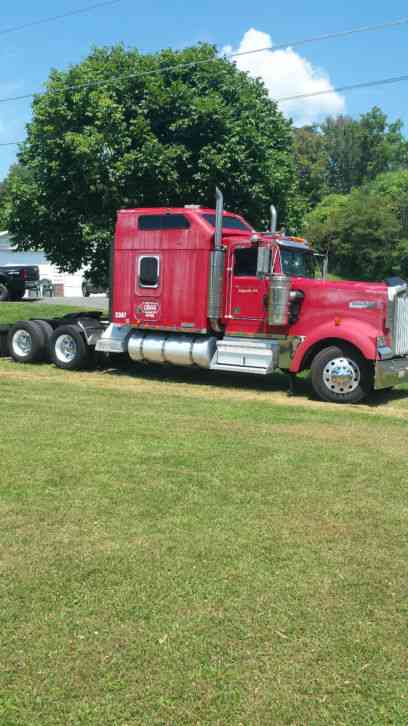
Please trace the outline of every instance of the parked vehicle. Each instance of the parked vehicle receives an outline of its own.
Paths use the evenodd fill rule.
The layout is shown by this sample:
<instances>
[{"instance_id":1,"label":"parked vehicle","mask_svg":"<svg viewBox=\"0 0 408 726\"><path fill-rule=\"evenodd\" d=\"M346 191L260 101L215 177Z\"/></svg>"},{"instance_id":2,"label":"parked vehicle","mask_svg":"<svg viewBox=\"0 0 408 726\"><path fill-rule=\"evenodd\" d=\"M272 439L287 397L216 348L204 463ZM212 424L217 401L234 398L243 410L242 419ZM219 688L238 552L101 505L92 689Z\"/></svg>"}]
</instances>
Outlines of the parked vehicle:
<instances>
[{"instance_id":1,"label":"parked vehicle","mask_svg":"<svg viewBox=\"0 0 408 726\"><path fill-rule=\"evenodd\" d=\"M239 215L224 212L222 194L217 190L216 210L193 205L180 208L144 208L123 210L118 213L112 258L112 291L110 320L104 320L96 313L46 321L22 321L8 327L8 351L15 360L28 362L48 355L59 368L78 369L90 365L94 350L110 355L125 354L136 363L165 363L206 369L268 376L279 369L288 372L292 381L303 370L310 369L313 390L324 401L357 403L373 389L388 388L408 378L408 286L403 280L395 279L377 283L340 281L316 278L317 257L307 241L276 231L276 213L272 206L271 229L259 234Z\"/></svg>"},{"instance_id":2,"label":"parked vehicle","mask_svg":"<svg viewBox=\"0 0 408 726\"><path fill-rule=\"evenodd\" d=\"M82 284L82 294L84 297L88 297L92 294L96 294L107 293L108 289L108 285L101 283L96 285L88 276L84 276Z\"/></svg>"},{"instance_id":3,"label":"parked vehicle","mask_svg":"<svg viewBox=\"0 0 408 726\"><path fill-rule=\"evenodd\" d=\"M39 279L39 268L35 266L8 265L0 267L0 302L20 300L24 295L26 290L36 286Z\"/></svg>"}]
</instances>

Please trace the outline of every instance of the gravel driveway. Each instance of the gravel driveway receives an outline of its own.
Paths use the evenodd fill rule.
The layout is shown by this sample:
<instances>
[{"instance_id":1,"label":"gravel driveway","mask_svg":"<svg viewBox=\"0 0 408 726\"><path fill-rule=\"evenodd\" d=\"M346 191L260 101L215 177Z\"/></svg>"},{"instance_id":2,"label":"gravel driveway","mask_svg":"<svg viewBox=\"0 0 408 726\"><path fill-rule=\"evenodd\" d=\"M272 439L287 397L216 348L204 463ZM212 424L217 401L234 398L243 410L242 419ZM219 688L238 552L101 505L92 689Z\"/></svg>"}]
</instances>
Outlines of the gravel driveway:
<instances>
[{"instance_id":1,"label":"gravel driveway","mask_svg":"<svg viewBox=\"0 0 408 726\"><path fill-rule=\"evenodd\" d=\"M82 307L86 309L101 310L108 310L109 304L108 296L102 294L100 295L92 295L88 297L46 297L35 299L24 299L23 302L31 302L34 304L39 303L53 305L65 305L69 306Z\"/></svg>"}]
</instances>

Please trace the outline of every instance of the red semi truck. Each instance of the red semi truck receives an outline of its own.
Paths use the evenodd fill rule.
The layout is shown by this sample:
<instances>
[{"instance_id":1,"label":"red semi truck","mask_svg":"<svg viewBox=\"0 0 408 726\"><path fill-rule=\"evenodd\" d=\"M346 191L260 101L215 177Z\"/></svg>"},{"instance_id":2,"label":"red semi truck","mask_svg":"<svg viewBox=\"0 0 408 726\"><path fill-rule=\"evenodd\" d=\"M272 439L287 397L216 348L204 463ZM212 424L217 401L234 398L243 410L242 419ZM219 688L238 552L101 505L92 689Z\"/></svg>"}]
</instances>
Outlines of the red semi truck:
<instances>
[{"instance_id":1,"label":"red semi truck","mask_svg":"<svg viewBox=\"0 0 408 726\"><path fill-rule=\"evenodd\" d=\"M163 363L214 370L269 375L280 369L289 373L292 380L301 371L310 369L313 388L319 398L326 401L355 403L363 399L371 390L388 388L408 379L408 285L397 277L378 283L333 281L316 277L317 257L306 241L277 231L274 207L270 231L258 234L241 216L224 211L222 195L218 189L216 210L193 205L177 208L140 208L119 211L113 248L110 320L105 321L96 314L84 313L67 318L16 323L7 330L7 343L2 346L17 361L37 360L48 354L59 368L74 369L88 366L94 350L110 355L125 354L136 363Z\"/></svg>"}]
</instances>

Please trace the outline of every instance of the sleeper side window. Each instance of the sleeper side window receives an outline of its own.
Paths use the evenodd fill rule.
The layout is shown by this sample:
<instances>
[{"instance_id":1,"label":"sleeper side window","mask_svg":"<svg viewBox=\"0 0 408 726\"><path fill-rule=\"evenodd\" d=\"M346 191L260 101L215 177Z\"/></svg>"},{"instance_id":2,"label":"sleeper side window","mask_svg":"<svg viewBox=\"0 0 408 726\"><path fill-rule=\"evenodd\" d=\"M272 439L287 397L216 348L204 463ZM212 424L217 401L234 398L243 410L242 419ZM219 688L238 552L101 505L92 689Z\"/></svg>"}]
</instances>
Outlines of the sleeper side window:
<instances>
[{"instance_id":1,"label":"sleeper side window","mask_svg":"<svg viewBox=\"0 0 408 726\"><path fill-rule=\"evenodd\" d=\"M159 284L160 264L160 260L158 256L142 256L139 260L139 274L138 272L139 286L141 287L156 288Z\"/></svg>"},{"instance_id":2,"label":"sleeper side window","mask_svg":"<svg viewBox=\"0 0 408 726\"><path fill-rule=\"evenodd\" d=\"M190 228L189 220L182 214L174 214L169 213L165 214L156 214L140 215L138 222L138 229L142 231L180 230L185 230Z\"/></svg>"}]
</instances>

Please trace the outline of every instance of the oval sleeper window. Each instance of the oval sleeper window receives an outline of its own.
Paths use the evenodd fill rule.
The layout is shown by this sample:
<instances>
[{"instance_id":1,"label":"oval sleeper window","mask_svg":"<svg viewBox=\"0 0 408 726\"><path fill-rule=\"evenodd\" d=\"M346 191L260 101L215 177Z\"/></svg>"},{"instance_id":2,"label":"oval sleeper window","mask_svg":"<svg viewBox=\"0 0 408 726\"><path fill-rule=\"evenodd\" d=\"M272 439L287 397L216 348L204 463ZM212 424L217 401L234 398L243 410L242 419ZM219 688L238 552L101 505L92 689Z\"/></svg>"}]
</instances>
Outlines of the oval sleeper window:
<instances>
[{"instance_id":1,"label":"oval sleeper window","mask_svg":"<svg viewBox=\"0 0 408 726\"><path fill-rule=\"evenodd\" d=\"M142 287L157 287L159 279L159 258L151 256L140 257L139 266L139 285Z\"/></svg>"}]
</instances>

